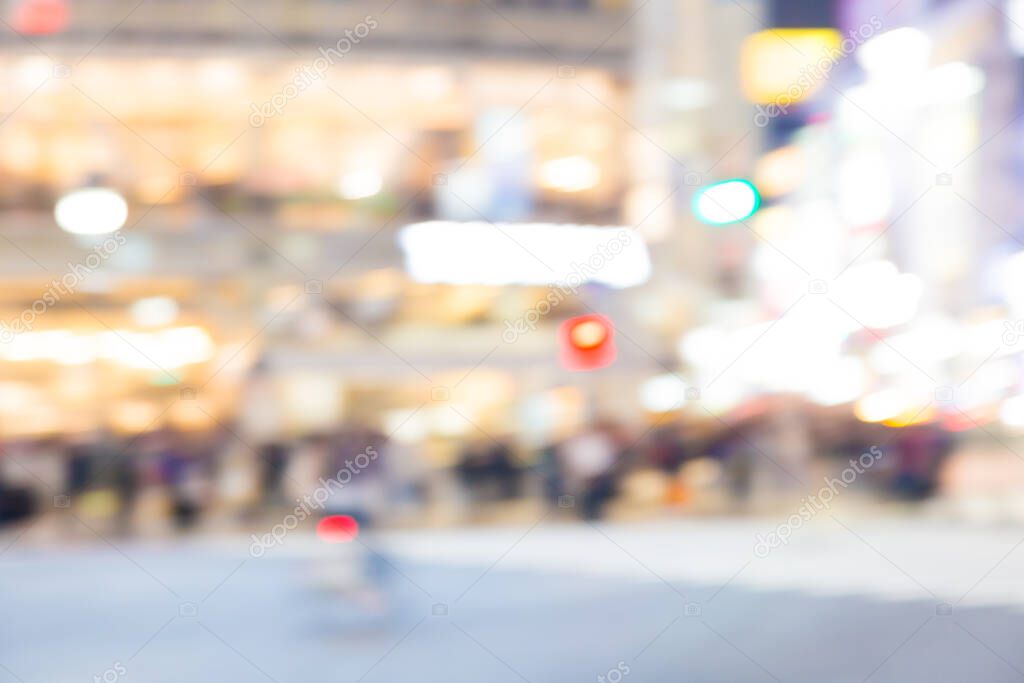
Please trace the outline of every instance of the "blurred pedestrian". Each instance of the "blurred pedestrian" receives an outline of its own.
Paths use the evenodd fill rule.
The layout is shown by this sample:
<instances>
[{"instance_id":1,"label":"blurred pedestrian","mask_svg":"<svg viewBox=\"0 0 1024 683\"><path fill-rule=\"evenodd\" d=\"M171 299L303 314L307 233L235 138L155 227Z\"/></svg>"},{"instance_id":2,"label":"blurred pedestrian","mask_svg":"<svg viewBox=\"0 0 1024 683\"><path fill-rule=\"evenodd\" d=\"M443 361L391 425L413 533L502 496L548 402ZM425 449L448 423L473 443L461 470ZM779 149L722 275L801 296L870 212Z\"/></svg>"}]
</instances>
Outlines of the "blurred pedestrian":
<instances>
[{"instance_id":1,"label":"blurred pedestrian","mask_svg":"<svg viewBox=\"0 0 1024 683\"><path fill-rule=\"evenodd\" d=\"M559 458L564 472L567 491L581 501L580 510L584 519L596 519L600 517L606 504L614 494L614 476L612 468L619 453L609 425L599 424L582 431L564 442L559 449Z\"/></svg>"}]
</instances>

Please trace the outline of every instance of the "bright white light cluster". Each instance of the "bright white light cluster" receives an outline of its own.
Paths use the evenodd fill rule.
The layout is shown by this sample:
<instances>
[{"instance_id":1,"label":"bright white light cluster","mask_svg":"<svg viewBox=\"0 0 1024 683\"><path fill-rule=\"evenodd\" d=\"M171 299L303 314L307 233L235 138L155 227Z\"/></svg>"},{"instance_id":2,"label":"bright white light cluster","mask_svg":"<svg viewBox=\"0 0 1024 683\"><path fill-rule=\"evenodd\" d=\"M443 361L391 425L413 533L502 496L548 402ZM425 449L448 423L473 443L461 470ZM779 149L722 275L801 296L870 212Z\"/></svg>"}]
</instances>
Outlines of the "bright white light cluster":
<instances>
[{"instance_id":1,"label":"bright white light cluster","mask_svg":"<svg viewBox=\"0 0 1024 683\"><path fill-rule=\"evenodd\" d=\"M383 186L383 180L380 174L372 169L362 169L347 173L339 179L337 190L339 195L345 199L354 200L369 198L379 193Z\"/></svg>"},{"instance_id":2,"label":"bright white light cluster","mask_svg":"<svg viewBox=\"0 0 1024 683\"><path fill-rule=\"evenodd\" d=\"M174 300L168 297L159 296L140 299L131 305L131 313L134 321L139 325L145 327L158 327L170 324L175 320L178 314L178 305Z\"/></svg>"},{"instance_id":3,"label":"bright white light cluster","mask_svg":"<svg viewBox=\"0 0 1024 683\"><path fill-rule=\"evenodd\" d=\"M877 261L853 267L829 285L828 296L807 295L800 298L778 319L751 324L711 325L692 330L682 338L678 351L701 386L713 385L715 392L731 386L741 399L746 392L765 391L802 393L821 405L836 405L857 399L867 388L868 373L864 360L844 353L844 340L864 326L874 330L884 330L908 323L916 316L923 288L921 280L912 274L900 273L892 262ZM917 351L922 335L947 334L949 326L937 319L918 330L893 337L907 352ZM949 345L931 341L931 347L941 360L949 356ZM889 361L887 355L878 362Z\"/></svg>"},{"instance_id":4,"label":"bright white light cluster","mask_svg":"<svg viewBox=\"0 0 1024 683\"><path fill-rule=\"evenodd\" d=\"M1007 20L1005 24L1010 45L1016 54L1020 55L1024 55L1024 0L1007 0L1005 9L1004 10Z\"/></svg>"},{"instance_id":5,"label":"bright white light cluster","mask_svg":"<svg viewBox=\"0 0 1024 683\"><path fill-rule=\"evenodd\" d=\"M758 210L761 200L757 189L748 181L737 179L712 184L700 190L694 197L693 209L699 219L712 225L724 225L745 220Z\"/></svg>"},{"instance_id":6,"label":"bright white light cluster","mask_svg":"<svg viewBox=\"0 0 1024 683\"><path fill-rule=\"evenodd\" d=\"M501 285L509 284L546 285L597 282L616 288L624 288L641 284L650 277L651 265L647 247L641 235L631 228L586 226L563 224L504 224L498 223L432 221L405 226L397 238L405 257L406 270L415 281L430 283Z\"/></svg>"},{"instance_id":7,"label":"bright white light cluster","mask_svg":"<svg viewBox=\"0 0 1024 683\"><path fill-rule=\"evenodd\" d=\"M124 198L115 191L105 188L92 187L74 191L61 198L55 206L55 220L62 229L73 234L93 235L110 233L120 229L125 224L128 214L128 207Z\"/></svg>"},{"instance_id":8,"label":"bright white light cluster","mask_svg":"<svg viewBox=\"0 0 1024 683\"><path fill-rule=\"evenodd\" d=\"M650 379L642 383L640 393L641 401L646 409L655 412L668 412L678 409L686 399L686 384L681 378L673 374L663 374Z\"/></svg>"},{"instance_id":9,"label":"bright white light cluster","mask_svg":"<svg viewBox=\"0 0 1024 683\"><path fill-rule=\"evenodd\" d=\"M67 330L61 330L19 333L8 343L0 346L0 358L10 361L52 361L67 365L85 364L99 360L106 360L130 367L154 370L172 369L208 360L213 354L214 344L205 330L196 326L168 328L155 332L139 332L131 330L117 330L92 333L77 333Z\"/></svg>"},{"instance_id":10,"label":"bright white light cluster","mask_svg":"<svg viewBox=\"0 0 1024 683\"><path fill-rule=\"evenodd\" d=\"M850 332L859 329L861 325L874 329L887 329L910 321L917 312L924 287L920 278L913 274L899 272L895 264L887 261L876 261L853 267L835 282L831 291L831 297L847 315Z\"/></svg>"},{"instance_id":11,"label":"bright white light cluster","mask_svg":"<svg viewBox=\"0 0 1024 683\"><path fill-rule=\"evenodd\" d=\"M683 338L680 350L703 385L717 385L722 382L737 382L753 388L776 391L805 391L817 384L821 377L840 356L841 343L846 335L845 330L820 324L811 307L802 308L798 306L781 318L731 330L711 326L695 330Z\"/></svg>"},{"instance_id":12,"label":"bright white light cluster","mask_svg":"<svg viewBox=\"0 0 1024 683\"><path fill-rule=\"evenodd\" d=\"M545 187L565 192L579 192L596 186L600 180L600 169L592 162L584 156L577 155L549 161L542 166L540 177L541 184Z\"/></svg>"},{"instance_id":13,"label":"bright white light cluster","mask_svg":"<svg viewBox=\"0 0 1024 683\"><path fill-rule=\"evenodd\" d=\"M931 40L927 34L915 28L904 27L888 31L876 36L860 47L857 53L857 60L866 71L873 76L888 79L910 79L923 73L928 67L932 49Z\"/></svg>"}]
</instances>

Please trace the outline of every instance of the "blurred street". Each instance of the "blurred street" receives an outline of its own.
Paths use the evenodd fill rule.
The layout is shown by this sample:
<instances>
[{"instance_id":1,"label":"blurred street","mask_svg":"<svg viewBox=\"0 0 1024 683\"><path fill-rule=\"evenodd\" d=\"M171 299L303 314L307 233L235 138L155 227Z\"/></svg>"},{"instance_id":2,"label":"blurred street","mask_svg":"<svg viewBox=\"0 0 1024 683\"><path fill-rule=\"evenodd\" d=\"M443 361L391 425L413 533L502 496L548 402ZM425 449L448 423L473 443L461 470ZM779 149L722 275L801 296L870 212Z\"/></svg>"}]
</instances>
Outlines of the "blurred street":
<instances>
[{"instance_id":1,"label":"blurred street","mask_svg":"<svg viewBox=\"0 0 1024 683\"><path fill-rule=\"evenodd\" d=\"M1024 0L0 0L0 683L850 683L1021 682L1024 668Z\"/></svg>"},{"instance_id":2,"label":"blurred street","mask_svg":"<svg viewBox=\"0 0 1024 683\"><path fill-rule=\"evenodd\" d=\"M0 558L4 579L0 592L0 679L28 683L88 680L120 665L127 680L395 681L422 678L460 682L606 680L634 679L703 681L722 680L802 682L849 681L1019 680L1024 664L1018 641L1024 622L1024 591L1017 580L1024 564L1019 528L986 528L917 519L845 519L839 515L816 520L765 558L754 556L754 539L778 520L693 521L624 525L563 524L389 534L373 545L390 562L386 607L374 610L322 582L322 567L339 565L340 550L298 533L259 559L248 556L244 538L200 538L174 543L143 542L58 549L17 541Z\"/></svg>"}]
</instances>

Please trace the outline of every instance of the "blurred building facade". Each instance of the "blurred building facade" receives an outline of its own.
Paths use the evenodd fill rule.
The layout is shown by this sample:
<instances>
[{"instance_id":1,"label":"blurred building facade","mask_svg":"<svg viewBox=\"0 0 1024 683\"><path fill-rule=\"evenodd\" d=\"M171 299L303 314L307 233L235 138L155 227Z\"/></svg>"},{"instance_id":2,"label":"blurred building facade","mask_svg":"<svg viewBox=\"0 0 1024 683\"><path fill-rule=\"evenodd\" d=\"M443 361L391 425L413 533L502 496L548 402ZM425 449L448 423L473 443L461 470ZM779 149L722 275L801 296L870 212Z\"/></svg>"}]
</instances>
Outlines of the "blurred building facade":
<instances>
[{"instance_id":1,"label":"blurred building facade","mask_svg":"<svg viewBox=\"0 0 1024 683\"><path fill-rule=\"evenodd\" d=\"M1003 335L1021 315L1017 178L1020 49L1013 2L870 0L844 2L653 0L646 2L229 2L75 2L24 0L9 3L0 78L6 103L0 138L0 258L3 262L0 431L10 436L110 427L128 435L169 425L199 430L237 424L240 438L257 443L327 430L342 422L370 422L409 441L445 440L434 461L452 462L453 442L515 435L534 446L558 439L605 415L645 430L686 416L726 425L752 403L782 395L837 416L896 427L941 419L950 430L1024 420L1016 379L1021 357ZM521 230L524 226L572 235L551 249L575 247L586 226L635 237L628 282L611 281L611 267L568 288L557 286L570 272L526 282L509 271L547 259ZM53 207L75 189L111 188L128 200L128 223L116 236L69 234L56 226ZM558 325L571 316L597 313L612 320L618 356L601 372L571 373L560 363ZM751 181L760 193L757 214L720 228L702 224L693 207L707 187L731 178ZM467 223L502 234L501 246L432 249L432 275L416 271L405 231L414 224L436 236Z\"/></svg>"},{"instance_id":2,"label":"blurred building facade","mask_svg":"<svg viewBox=\"0 0 1024 683\"><path fill-rule=\"evenodd\" d=\"M4 309L14 337L7 346L9 427L13 432L84 428L109 419L117 429L149 428L175 416L196 426L210 422L185 406L183 396L218 420L231 419L254 364L275 377L274 401L281 402L291 431L321 428L346 417L339 397L367 386L379 401L344 400L373 417L390 405L414 405L446 388L433 374L468 370L501 340L502 320L520 315L545 291L539 288L453 287L416 283L404 275L395 235L404 224L431 219L619 224L619 202L631 185L623 150L633 48L632 8L613 3L266 2L241 4L163 3L12 3L1 68L10 111L2 131L4 261L9 279ZM71 189L98 184L116 189L130 204L124 244L62 233L53 222L53 204ZM510 400L511 372L537 361L527 342L517 344L488 393ZM160 332L179 328L193 331L193 353L174 358ZM33 305L50 286L54 273L78 272L50 303ZM146 306L173 310L147 322ZM422 343L439 335L449 340L444 350ZM103 263L91 268L83 259L95 251ZM554 368L556 354L546 347L542 360ZM319 407L284 406L289 400Z\"/></svg>"}]
</instances>

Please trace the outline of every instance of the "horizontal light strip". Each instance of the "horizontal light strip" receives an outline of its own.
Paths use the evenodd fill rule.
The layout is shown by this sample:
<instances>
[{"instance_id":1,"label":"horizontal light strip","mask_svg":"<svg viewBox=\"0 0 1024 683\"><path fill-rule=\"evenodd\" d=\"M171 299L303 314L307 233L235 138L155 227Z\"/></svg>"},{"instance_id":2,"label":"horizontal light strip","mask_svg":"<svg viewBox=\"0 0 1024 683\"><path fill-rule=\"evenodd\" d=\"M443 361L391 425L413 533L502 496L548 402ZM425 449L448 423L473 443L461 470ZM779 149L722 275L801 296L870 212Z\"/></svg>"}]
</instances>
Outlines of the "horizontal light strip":
<instances>
[{"instance_id":1,"label":"horizontal light strip","mask_svg":"<svg viewBox=\"0 0 1024 683\"><path fill-rule=\"evenodd\" d=\"M618 289L641 284L649 279L651 268L650 259L644 239L636 230L629 228L536 223L511 224L505 223L432 221L405 226L399 233L398 242L404 253L407 272L416 281L429 283L502 285L506 284L575 286L588 282L598 282Z\"/></svg>"}]
</instances>

